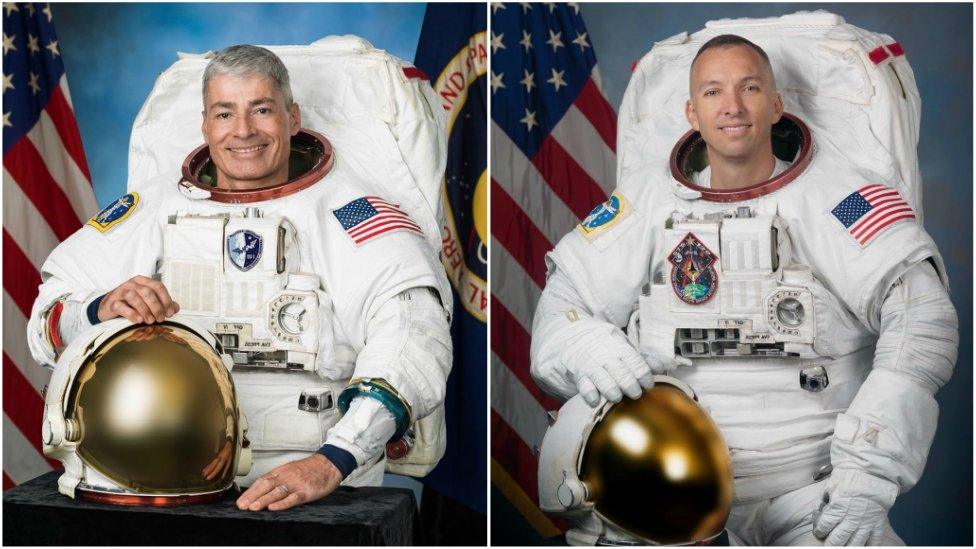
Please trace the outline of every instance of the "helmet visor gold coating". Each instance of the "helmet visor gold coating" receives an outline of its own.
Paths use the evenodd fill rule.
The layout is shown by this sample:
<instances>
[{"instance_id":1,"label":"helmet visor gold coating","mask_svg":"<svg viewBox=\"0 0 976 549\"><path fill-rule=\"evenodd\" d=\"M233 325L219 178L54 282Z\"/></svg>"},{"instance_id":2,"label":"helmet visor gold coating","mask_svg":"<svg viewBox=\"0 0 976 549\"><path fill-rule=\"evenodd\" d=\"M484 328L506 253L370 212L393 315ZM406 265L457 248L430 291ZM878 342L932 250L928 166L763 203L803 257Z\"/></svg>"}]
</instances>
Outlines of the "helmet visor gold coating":
<instances>
[{"instance_id":1,"label":"helmet visor gold coating","mask_svg":"<svg viewBox=\"0 0 976 549\"><path fill-rule=\"evenodd\" d=\"M76 422L80 429L77 451L87 464L129 491L139 494L173 495L205 493L227 489L235 477L239 416L233 382L218 353L203 338L176 324L164 323L152 326L134 326L117 334L91 353L77 374L69 395L66 416Z\"/></svg>"},{"instance_id":2,"label":"helmet visor gold coating","mask_svg":"<svg viewBox=\"0 0 976 549\"><path fill-rule=\"evenodd\" d=\"M672 545L692 543L709 539L722 532L731 508L733 481L731 457L721 433L708 414L680 389L661 383L650 389L638 400L625 399L611 408L591 432L585 446L580 478L587 486L589 498L600 517L621 529L652 543Z\"/></svg>"}]
</instances>

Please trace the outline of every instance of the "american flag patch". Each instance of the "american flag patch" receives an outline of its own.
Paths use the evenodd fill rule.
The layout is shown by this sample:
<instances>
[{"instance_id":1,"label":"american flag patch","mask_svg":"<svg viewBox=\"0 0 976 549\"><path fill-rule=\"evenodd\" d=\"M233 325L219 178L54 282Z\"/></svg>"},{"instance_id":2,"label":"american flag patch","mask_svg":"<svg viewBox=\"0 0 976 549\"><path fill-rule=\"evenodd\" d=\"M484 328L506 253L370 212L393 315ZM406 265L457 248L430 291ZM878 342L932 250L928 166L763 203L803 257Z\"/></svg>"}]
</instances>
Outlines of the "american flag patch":
<instances>
[{"instance_id":1,"label":"american flag patch","mask_svg":"<svg viewBox=\"0 0 976 549\"><path fill-rule=\"evenodd\" d=\"M375 196L369 196L354 200L332 212L355 244L359 246L379 236L398 230L406 230L424 236L421 228L403 211L397 205Z\"/></svg>"},{"instance_id":2,"label":"american flag patch","mask_svg":"<svg viewBox=\"0 0 976 549\"><path fill-rule=\"evenodd\" d=\"M873 184L862 187L856 192L850 194L830 211L838 219L861 246L865 245L872 239L888 227L903 220L916 218L914 211L902 197L897 190L878 184Z\"/></svg>"}]
</instances>

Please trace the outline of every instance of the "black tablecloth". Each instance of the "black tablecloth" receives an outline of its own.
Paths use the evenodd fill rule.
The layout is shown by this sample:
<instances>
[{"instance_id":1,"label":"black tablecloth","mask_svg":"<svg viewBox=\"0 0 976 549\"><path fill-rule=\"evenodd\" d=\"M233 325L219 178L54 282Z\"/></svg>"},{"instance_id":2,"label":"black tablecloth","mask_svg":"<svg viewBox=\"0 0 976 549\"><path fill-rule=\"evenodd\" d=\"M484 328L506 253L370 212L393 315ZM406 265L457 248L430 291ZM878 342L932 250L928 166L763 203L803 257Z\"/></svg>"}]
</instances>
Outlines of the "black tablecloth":
<instances>
[{"instance_id":1,"label":"black tablecloth","mask_svg":"<svg viewBox=\"0 0 976 549\"><path fill-rule=\"evenodd\" d=\"M408 489L375 487L357 488L341 487L327 498L284 511L247 512L238 510L235 504L237 494L231 494L216 503L167 508L155 507L127 507L93 503L69 498L57 492L57 479L62 471L52 471L3 493L3 545L377 545L412 545L421 543L419 517L412 492Z\"/></svg>"}]
</instances>

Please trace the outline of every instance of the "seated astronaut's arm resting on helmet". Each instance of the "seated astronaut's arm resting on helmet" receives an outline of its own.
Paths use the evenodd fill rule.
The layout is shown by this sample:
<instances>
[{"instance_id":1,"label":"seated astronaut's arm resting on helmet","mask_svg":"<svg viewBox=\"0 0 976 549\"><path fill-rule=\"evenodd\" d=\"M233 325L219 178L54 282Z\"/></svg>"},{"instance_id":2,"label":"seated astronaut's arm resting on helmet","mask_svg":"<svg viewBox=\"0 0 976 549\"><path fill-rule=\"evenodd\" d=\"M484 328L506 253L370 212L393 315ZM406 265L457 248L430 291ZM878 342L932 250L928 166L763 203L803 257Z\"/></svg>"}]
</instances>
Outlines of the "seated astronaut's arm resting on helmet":
<instances>
[{"instance_id":1,"label":"seated astronaut's arm resting on helmet","mask_svg":"<svg viewBox=\"0 0 976 549\"><path fill-rule=\"evenodd\" d=\"M831 460L834 468L860 470L894 483L904 493L920 479L937 426L938 408L934 395L950 378L956 360L959 334L957 314L931 261L922 261L909 269L896 280L880 305L878 323L880 331L872 370L847 411L838 417L831 449Z\"/></svg>"},{"instance_id":2,"label":"seated astronaut's arm resting on helmet","mask_svg":"<svg viewBox=\"0 0 976 549\"><path fill-rule=\"evenodd\" d=\"M574 280L551 256L547 256L548 279L534 316L530 355L532 376L543 389L560 397L569 398L579 392L585 401L592 406L597 405L601 396L611 401L618 401L625 395L631 398L638 398L643 390L653 385L652 371L649 364L637 351L620 328L594 311L602 311L597 299L588 293L580 279Z\"/></svg>"},{"instance_id":3,"label":"seated astronaut's arm resting on helmet","mask_svg":"<svg viewBox=\"0 0 976 549\"><path fill-rule=\"evenodd\" d=\"M340 408L358 396L377 401L384 405L396 420L397 428L392 438L398 438L413 422L426 416L444 402L447 380L452 364L452 342L447 314L436 290L430 287L418 286L404 290L373 307L371 316L366 320L366 334L364 346L358 355L352 381L339 397Z\"/></svg>"},{"instance_id":4,"label":"seated astronaut's arm resting on helmet","mask_svg":"<svg viewBox=\"0 0 976 549\"><path fill-rule=\"evenodd\" d=\"M384 452L385 446L396 432L396 422L392 413L378 400L362 397L352 398L349 409L336 425L327 432L326 444L318 451L333 462L345 478L355 469L374 460Z\"/></svg>"},{"instance_id":5,"label":"seated astronaut's arm resting on helmet","mask_svg":"<svg viewBox=\"0 0 976 549\"><path fill-rule=\"evenodd\" d=\"M530 349L530 371L534 379L544 390L563 398L569 398L578 392L577 385L571 374L563 363L567 337L571 337L566 333L573 323L583 318L592 318L592 313L567 273L547 256L548 270L547 281L537 305L533 321Z\"/></svg>"}]
</instances>

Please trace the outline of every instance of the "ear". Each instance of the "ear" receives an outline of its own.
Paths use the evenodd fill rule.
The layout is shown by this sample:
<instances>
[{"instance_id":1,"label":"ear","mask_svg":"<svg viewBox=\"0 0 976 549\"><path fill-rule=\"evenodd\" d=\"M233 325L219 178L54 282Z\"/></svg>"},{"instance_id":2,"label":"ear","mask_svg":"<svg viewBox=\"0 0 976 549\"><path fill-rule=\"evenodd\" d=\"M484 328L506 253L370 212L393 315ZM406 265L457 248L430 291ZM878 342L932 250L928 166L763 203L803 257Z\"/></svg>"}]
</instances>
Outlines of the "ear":
<instances>
[{"instance_id":1,"label":"ear","mask_svg":"<svg viewBox=\"0 0 976 549\"><path fill-rule=\"evenodd\" d=\"M772 122L774 124L778 122L781 118L784 111L781 95L776 91L776 96L774 102L774 114Z\"/></svg>"},{"instance_id":2,"label":"ear","mask_svg":"<svg viewBox=\"0 0 976 549\"><path fill-rule=\"evenodd\" d=\"M289 115L292 124L291 133L292 136L296 135L302 126L302 124L300 108L297 102L293 102L289 110Z\"/></svg>"},{"instance_id":3,"label":"ear","mask_svg":"<svg viewBox=\"0 0 976 549\"><path fill-rule=\"evenodd\" d=\"M691 126L693 130L700 131L700 127L699 123L695 109L691 100L690 99L686 101L685 114L687 120Z\"/></svg>"},{"instance_id":4,"label":"ear","mask_svg":"<svg viewBox=\"0 0 976 549\"><path fill-rule=\"evenodd\" d=\"M208 122L206 114L206 110L201 112L202 116L201 127L201 132L203 136L205 143L209 144L208 140L208 136L207 129Z\"/></svg>"}]
</instances>

